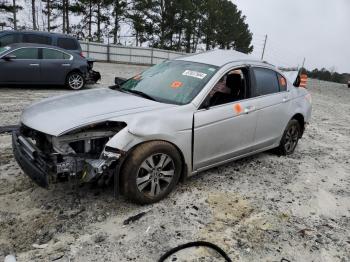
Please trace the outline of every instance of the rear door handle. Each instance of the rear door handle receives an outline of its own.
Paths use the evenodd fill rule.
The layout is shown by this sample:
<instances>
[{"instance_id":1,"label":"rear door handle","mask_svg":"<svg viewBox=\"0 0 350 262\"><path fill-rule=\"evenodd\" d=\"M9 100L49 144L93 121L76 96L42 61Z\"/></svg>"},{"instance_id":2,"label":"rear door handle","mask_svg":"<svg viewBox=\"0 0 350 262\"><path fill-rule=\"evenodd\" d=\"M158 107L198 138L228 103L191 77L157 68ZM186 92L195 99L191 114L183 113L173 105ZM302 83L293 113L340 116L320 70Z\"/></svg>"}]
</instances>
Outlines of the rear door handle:
<instances>
[{"instance_id":1,"label":"rear door handle","mask_svg":"<svg viewBox=\"0 0 350 262\"><path fill-rule=\"evenodd\" d=\"M29 66L35 66L36 67L40 65L38 64L29 64Z\"/></svg>"},{"instance_id":2,"label":"rear door handle","mask_svg":"<svg viewBox=\"0 0 350 262\"><path fill-rule=\"evenodd\" d=\"M284 102L288 102L289 100L289 98L287 97L285 97L281 100Z\"/></svg>"},{"instance_id":3,"label":"rear door handle","mask_svg":"<svg viewBox=\"0 0 350 262\"><path fill-rule=\"evenodd\" d=\"M62 64L62 66L69 67L67 66L71 66L71 64Z\"/></svg>"},{"instance_id":4,"label":"rear door handle","mask_svg":"<svg viewBox=\"0 0 350 262\"><path fill-rule=\"evenodd\" d=\"M257 108L254 106L247 106L246 108L245 106L244 113L246 113L247 114L255 110Z\"/></svg>"}]
</instances>

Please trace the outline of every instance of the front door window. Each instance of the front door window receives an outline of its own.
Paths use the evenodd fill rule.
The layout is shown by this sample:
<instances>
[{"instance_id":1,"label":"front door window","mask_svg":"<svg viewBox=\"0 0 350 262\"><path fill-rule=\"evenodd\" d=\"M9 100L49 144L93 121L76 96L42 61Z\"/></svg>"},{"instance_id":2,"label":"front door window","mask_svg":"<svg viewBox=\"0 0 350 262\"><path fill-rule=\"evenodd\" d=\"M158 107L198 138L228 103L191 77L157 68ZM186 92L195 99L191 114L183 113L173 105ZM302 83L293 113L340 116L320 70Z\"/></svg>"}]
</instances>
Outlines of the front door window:
<instances>
[{"instance_id":1,"label":"front door window","mask_svg":"<svg viewBox=\"0 0 350 262\"><path fill-rule=\"evenodd\" d=\"M22 49L18 49L10 53L10 55L13 55L17 58L14 59L28 59L32 60L35 59L39 59L39 53L37 48L20 48Z\"/></svg>"},{"instance_id":2,"label":"front door window","mask_svg":"<svg viewBox=\"0 0 350 262\"><path fill-rule=\"evenodd\" d=\"M244 69L238 69L232 70L227 73L223 76L221 78L215 85L210 93L208 98L210 102L209 103L209 107L230 103L241 100L247 98L247 87L248 73L247 69L243 68Z\"/></svg>"}]
</instances>

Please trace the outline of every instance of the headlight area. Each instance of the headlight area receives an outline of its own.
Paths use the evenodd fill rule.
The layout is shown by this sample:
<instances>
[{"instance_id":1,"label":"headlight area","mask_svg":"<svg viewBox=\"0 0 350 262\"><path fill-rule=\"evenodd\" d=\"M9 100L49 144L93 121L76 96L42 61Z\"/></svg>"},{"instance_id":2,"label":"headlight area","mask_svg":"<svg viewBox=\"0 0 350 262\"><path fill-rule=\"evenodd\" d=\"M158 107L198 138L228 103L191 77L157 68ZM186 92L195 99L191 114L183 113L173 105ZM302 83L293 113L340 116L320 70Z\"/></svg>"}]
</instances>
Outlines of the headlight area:
<instances>
[{"instance_id":1,"label":"headlight area","mask_svg":"<svg viewBox=\"0 0 350 262\"><path fill-rule=\"evenodd\" d=\"M107 142L117 133L127 125L125 123L115 122L106 122L106 123L95 125L91 125L58 137L51 136L28 129L22 135L37 147L45 157L48 167L49 165L48 175L50 182L60 182L73 179L82 182L97 182L100 184L108 184L115 172L115 166L123 153L113 148L106 147Z\"/></svg>"}]
</instances>

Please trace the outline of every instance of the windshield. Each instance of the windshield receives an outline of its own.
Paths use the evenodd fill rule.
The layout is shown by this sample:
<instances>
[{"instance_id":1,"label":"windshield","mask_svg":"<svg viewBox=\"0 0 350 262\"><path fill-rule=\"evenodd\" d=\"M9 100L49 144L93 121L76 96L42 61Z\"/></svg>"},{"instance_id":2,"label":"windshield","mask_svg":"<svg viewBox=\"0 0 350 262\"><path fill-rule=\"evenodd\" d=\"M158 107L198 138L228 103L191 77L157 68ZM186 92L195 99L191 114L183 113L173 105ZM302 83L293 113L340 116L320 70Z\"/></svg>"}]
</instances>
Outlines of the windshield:
<instances>
[{"instance_id":1,"label":"windshield","mask_svg":"<svg viewBox=\"0 0 350 262\"><path fill-rule=\"evenodd\" d=\"M0 47L0 54L10 49L10 48L6 46L7 47Z\"/></svg>"},{"instance_id":2,"label":"windshield","mask_svg":"<svg viewBox=\"0 0 350 262\"><path fill-rule=\"evenodd\" d=\"M173 60L171 61L167 61L152 67L141 74L130 79L121 85L120 90L129 91L135 93L142 93L156 101L181 105L187 104L192 101L216 72L218 68L214 66L203 64L184 61Z\"/></svg>"}]
</instances>

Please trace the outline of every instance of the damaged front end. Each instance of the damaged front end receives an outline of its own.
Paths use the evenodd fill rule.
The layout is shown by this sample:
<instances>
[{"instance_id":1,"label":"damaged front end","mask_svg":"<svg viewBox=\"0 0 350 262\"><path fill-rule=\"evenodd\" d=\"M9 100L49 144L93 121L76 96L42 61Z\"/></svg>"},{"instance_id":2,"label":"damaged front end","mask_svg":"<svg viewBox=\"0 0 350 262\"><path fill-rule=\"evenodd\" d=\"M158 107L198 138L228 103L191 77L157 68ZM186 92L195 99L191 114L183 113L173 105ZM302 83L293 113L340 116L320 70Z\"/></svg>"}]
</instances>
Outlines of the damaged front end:
<instances>
[{"instance_id":1,"label":"damaged front end","mask_svg":"<svg viewBox=\"0 0 350 262\"><path fill-rule=\"evenodd\" d=\"M100 184L106 184L110 181L114 174L118 160L122 157L123 152L106 146L107 142L116 134L127 125L122 122L106 122L98 125L91 125L58 137L48 135L22 125L19 130L13 133L13 149L16 160L27 175L36 182L39 186L47 188L50 183L65 181L73 179L82 183L87 182L97 182Z\"/></svg>"},{"instance_id":2,"label":"damaged front end","mask_svg":"<svg viewBox=\"0 0 350 262\"><path fill-rule=\"evenodd\" d=\"M95 61L94 59L88 58L87 57L88 71L88 72L85 79L87 84L94 84L101 80L101 74L93 69L93 65Z\"/></svg>"}]
</instances>

